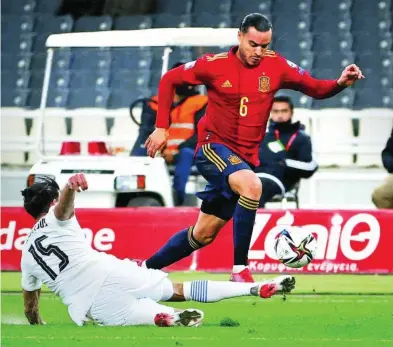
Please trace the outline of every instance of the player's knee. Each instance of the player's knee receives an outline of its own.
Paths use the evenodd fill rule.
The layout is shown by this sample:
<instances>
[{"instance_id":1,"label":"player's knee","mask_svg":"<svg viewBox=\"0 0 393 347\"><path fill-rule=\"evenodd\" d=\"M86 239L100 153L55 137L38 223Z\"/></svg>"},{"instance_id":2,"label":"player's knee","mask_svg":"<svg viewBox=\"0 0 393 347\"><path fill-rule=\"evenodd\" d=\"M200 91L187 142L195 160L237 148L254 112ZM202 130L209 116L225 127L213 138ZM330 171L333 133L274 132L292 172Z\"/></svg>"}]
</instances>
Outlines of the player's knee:
<instances>
[{"instance_id":1,"label":"player's knee","mask_svg":"<svg viewBox=\"0 0 393 347\"><path fill-rule=\"evenodd\" d=\"M221 228L219 227L221 226L213 225L206 225L200 226L197 224L194 229L193 234L194 238L202 245L205 246L213 242Z\"/></svg>"},{"instance_id":2,"label":"player's knee","mask_svg":"<svg viewBox=\"0 0 393 347\"><path fill-rule=\"evenodd\" d=\"M197 222L192 231L192 236L202 247L207 245L213 242L219 232L227 222L227 220L224 220L212 214L209 214L201 210L201 213L199 214Z\"/></svg>"},{"instance_id":3,"label":"player's knee","mask_svg":"<svg viewBox=\"0 0 393 347\"><path fill-rule=\"evenodd\" d=\"M206 235L202 235L199 240L200 240L201 243L205 246L210 244L215 240L216 236L217 235L207 234Z\"/></svg>"},{"instance_id":4,"label":"player's knee","mask_svg":"<svg viewBox=\"0 0 393 347\"><path fill-rule=\"evenodd\" d=\"M249 170L241 170L230 175L229 179L229 183L233 191L239 195L255 200L259 200L261 196L262 192L262 185L259 177L255 175L255 173Z\"/></svg>"},{"instance_id":5,"label":"player's knee","mask_svg":"<svg viewBox=\"0 0 393 347\"><path fill-rule=\"evenodd\" d=\"M262 194L262 184L259 178L255 174L255 177L249 182L250 196L246 196L248 197L257 200L259 200Z\"/></svg>"},{"instance_id":6,"label":"player's knee","mask_svg":"<svg viewBox=\"0 0 393 347\"><path fill-rule=\"evenodd\" d=\"M246 182L245 183L241 190L239 195L242 196L255 200L259 200L262 194L262 186L261 182L257 176L254 177L256 178L250 178L250 180Z\"/></svg>"}]
</instances>

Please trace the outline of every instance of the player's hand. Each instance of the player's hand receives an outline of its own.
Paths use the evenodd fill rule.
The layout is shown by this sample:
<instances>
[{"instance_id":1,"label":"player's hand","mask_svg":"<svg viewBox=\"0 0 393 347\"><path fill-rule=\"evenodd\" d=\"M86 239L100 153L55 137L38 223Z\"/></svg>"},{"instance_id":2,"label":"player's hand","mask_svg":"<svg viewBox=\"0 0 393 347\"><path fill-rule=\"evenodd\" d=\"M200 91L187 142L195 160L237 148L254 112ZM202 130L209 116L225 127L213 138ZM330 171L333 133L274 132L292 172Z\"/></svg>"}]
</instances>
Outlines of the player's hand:
<instances>
[{"instance_id":1,"label":"player's hand","mask_svg":"<svg viewBox=\"0 0 393 347\"><path fill-rule=\"evenodd\" d=\"M167 139L169 135L168 130L164 128L156 128L153 133L149 136L145 143L145 148L147 148L147 153L150 157L154 158L158 150L159 151L160 150L166 145Z\"/></svg>"},{"instance_id":2,"label":"player's hand","mask_svg":"<svg viewBox=\"0 0 393 347\"><path fill-rule=\"evenodd\" d=\"M362 73L359 67L355 64L351 64L345 68L337 82L340 86L346 87L350 86L357 80L364 79L365 77Z\"/></svg>"},{"instance_id":3,"label":"player's hand","mask_svg":"<svg viewBox=\"0 0 393 347\"><path fill-rule=\"evenodd\" d=\"M68 181L68 186L69 188L78 192L84 191L88 189L88 184L85 176L84 173L77 173L70 177L70 178Z\"/></svg>"}]
</instances>

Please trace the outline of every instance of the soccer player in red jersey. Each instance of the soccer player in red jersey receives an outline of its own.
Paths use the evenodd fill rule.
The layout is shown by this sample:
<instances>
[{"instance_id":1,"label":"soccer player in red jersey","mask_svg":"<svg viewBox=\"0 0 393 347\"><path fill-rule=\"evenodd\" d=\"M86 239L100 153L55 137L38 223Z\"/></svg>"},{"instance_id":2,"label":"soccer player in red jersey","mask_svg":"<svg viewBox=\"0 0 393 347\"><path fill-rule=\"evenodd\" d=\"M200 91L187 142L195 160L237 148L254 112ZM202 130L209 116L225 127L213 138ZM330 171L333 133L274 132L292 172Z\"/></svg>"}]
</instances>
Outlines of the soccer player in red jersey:
<instances>
[{"instance_id":1,"label":"soccer player in red jersey","mask_svg":"<svg viewBox=\"0 0 393 347\"><path fill-rule=\"evenodd\" d=\"M253 281L248 265L248 253L256 212L263 187L253 170L259 164L258 149L264 136L274 95L280 89L294 89L314 98L321 99L332 97L358 80L364 78L358 66L352 64L346 67L338 79L330 80L315 79L299 66L268 49L272 36L272 25L266 17L257 12L246 16L242 22L238 33L239 45L224 53L213 55L209 54L166 73L162 78L159 85L157 122L155 130L146 141L147 153L152 157L165 146L168 134L170 110L175 86L185 83L196 85L203 84L207 87L208 99L208 107L205 115L198 124L198 143L195 154L195 165L208 182L205 191L196 194L203 200L200 213L195 226L188 227L174 235L165 246L145 262L146 267L160 269L189 255L194 251L211 243L225 224L233 217L234 239L234 263L231 281L249 282Z\"/></svg>"}]
</instances>

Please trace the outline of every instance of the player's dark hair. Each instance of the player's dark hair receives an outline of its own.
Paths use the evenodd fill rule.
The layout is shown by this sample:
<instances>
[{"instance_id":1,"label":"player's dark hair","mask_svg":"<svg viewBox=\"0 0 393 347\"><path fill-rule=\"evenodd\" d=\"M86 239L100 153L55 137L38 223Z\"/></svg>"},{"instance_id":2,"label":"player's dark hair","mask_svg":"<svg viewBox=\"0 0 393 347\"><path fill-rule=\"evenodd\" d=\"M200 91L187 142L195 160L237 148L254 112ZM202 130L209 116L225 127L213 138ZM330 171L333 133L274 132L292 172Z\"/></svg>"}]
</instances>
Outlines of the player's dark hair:
<instances>
[{"instance_id":1,"label":"player's dark hair","mask_svg":"<svg viewBox=\"0 0 393 347\"><path fill-rule=\"evenodd\" d=\"M287 96L276 96L275 98L274 96L273 102L284 102L288 104L292 112L294 108L294 105L291 98Z\"/></svg>"},{"instance_id":2,"label":"player's dark hair","mask_svg":"<svg viewBox=\"0 0 393 347\"><path fill-rule=\"evenodd\" d=\"M36 219L42 214L48 212L52 202L59 197L59 187L55 180L47 176L40 176L36 178L36 182L30 186L21 191L24 201L24 208L30 215Z\"/></svg>"},{"instance_id":3,"label":"player's dark hair","mask_svg":"<svg viewBox=\"0 0 393 347\"><path fill-rule=\"evenodd\" d=\"M244 18L240 25L239 29L243 34L247 33L250 27L255 27L256 30L260 32L266 32L272 29L272 24L267 17L259 13L251 13Z\"/></svg>"}]
</instances>

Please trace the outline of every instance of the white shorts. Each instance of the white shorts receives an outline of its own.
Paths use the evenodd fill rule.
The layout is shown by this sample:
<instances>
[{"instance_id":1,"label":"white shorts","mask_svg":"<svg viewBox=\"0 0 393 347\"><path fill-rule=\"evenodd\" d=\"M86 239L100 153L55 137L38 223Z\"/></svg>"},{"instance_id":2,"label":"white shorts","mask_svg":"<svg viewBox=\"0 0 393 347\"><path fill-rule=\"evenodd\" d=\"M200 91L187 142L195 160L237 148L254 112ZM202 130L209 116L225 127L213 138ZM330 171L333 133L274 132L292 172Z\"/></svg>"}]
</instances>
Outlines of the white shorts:
<instances>
[{"instance_id":1,"label":"white shorts","mask_svg":"<svg viewBox=\"0 0 393 347\"><path fill-rule=\"evenodd\" d=\"M174 294L172 282L167 278L167 274L159 270L154 270L141 267L127 259L121 260L114 258L112 270L94 300L88 314L89 317L98 323L104 325L139 325L146 324L150 325L154 324L154 317L159 313L165 313L174 314L174 308L158 304L157 301L166 301Z\"/></svg>"}]
</instances>

